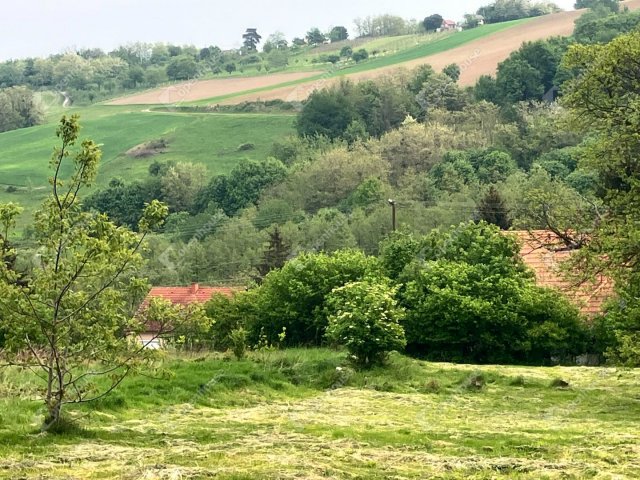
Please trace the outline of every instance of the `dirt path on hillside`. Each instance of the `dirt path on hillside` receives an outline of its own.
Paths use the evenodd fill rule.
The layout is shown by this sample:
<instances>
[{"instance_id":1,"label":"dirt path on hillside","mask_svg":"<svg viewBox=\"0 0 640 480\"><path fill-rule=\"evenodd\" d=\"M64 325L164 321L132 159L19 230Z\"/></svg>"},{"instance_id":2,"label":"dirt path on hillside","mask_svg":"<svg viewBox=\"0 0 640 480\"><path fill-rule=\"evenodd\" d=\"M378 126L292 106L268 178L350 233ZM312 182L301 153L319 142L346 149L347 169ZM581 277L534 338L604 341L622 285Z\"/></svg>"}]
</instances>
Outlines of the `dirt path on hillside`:
<instances>
[{"instance_id":1,"label":"dirt path on hillside","mask_svg":"<svg viewBox=\"0 0 640 480\"><path fill-rule=\"evenodd\" d=\"M499 64L503 61L524 42L544 39L556 36L568 36L573 33L575 21L586 11L580 10L559 13L536 18L521 25L504 30L448 51L392 66L370 71L347 75L346 78L357 81L375 78L402 68L411 69L424 64L429 64L438 71L450 63L457 63L461 68L460 84L464 86L473 85L481 75L494 75ZM222 102L222 104L236 104L248 101L281 99L291 101L300 101L306 99L314 90L322 88L339 81L342 76L288 87L279 88L266 92L244 95ZM632 10L640 9L640 0L632 0L621 4Z\"/></svg>"},{"instance_id":2,"label":"dirt path on hillside","mask_svg":"<svg viewBox=\"0 0 640 480\"><path fill-rule=\"evenodd\" d=\"M292 81L308 78L323 73L321 72L300 72L296 73L285 73L253 77L237 77L186 82L116 99L108 103L108 105L140 105L173 104L194 101L232 94L254 89L272 86Z\"/></svg>"}]
</instances>

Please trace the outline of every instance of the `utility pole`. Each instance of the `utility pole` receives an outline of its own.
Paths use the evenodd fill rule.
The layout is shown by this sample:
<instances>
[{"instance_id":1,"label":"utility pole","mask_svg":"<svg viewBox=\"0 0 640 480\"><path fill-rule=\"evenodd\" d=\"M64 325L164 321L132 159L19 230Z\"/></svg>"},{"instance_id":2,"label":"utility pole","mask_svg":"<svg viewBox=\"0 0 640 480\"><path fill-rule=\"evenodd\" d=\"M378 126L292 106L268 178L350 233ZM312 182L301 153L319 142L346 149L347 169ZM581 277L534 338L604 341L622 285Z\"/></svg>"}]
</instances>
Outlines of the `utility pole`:
<instances>
[{"instance_id":1,"label":"utility pole","mask_svg":"<svg viewBox=\"0 0 640 480\"><path fill-rule=\"evenodd\" d=\"M392 209L392 231L395 232L396 230L396 201L392 199L389 199L388 202L391 205Z\"/></svg>"}]
</instances>

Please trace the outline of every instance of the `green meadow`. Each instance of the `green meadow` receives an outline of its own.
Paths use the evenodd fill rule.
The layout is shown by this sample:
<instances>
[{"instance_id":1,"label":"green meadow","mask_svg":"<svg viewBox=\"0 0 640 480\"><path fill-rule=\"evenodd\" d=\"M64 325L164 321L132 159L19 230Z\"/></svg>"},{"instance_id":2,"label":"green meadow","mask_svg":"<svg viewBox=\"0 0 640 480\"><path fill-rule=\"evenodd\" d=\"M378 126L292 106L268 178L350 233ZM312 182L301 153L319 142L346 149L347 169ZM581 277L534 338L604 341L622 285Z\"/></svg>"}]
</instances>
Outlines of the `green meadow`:
<instances>
[{"instance_id":1,"label":"green meadow","mask_svg":"<svg viewBox=\"0 0 640 480\"><path fill-rule=\"evenodd\" d=\"M388 367L355 373L342 354L328 349L257 351L241 362L224 355L168 356L153 369L128 378L117 392L89 408L69 408L68 413L78 424L64 434L40 433L38 426L42 420L34 376L18 370L0 371L0 478L134 479L147 478L191 478L254 479L258 478L485 479L509 478L526 479L638 478L640 474L640 371L611 368L479 366L428 363L393 354Z\"/></svg>"},{"instance_id":2,"label":"green meadow","mask_svg":"<svg viewBox=\"0 0 640 480\"><path fill-rule=\"evenodd\" d=\"M103 145L103 154L96 186L104 186L115 176L128 182L145 178L150 164L155 161L191 162L205 164L211 176L227 172L243 159L259 160L267 157L275 140L292 133L295 117L291 115L227 114L180 114L143 111L129 107L96 106L83 109L71 109L67 114L77 113L81 116L82 138L90 138ZM0 134L0 202L14 201L22 204L28 211L32 211L48 193L49 160L57 140L55 136L56 122ZM168 143L167 152L144 158L134 158L126 152L143 143L164 138ZM254 144L254 149L241 151L238 147L248 143Z\"/></svg>"}]
</instances>

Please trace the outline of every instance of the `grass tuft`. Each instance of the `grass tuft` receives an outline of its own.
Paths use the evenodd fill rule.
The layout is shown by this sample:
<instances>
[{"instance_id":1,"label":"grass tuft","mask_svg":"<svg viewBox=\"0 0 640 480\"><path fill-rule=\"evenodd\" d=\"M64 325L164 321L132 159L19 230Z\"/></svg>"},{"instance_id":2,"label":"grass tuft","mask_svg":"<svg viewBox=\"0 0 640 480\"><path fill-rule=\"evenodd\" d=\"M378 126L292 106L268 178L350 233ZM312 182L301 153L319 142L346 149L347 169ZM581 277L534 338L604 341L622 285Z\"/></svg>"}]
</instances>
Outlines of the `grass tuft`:
<instances>
[{"instance_id":1,"label":"grass tuft","mask_svg":"<svg viewBox=\"0 0 640 480\"><path fill-rule=\"evenodd\" d=\"M487 382L484 374L476 372L470 376L466 379L463 385L465 389L472 391L478 391L483 389Z\"/></svg>"},{"instance_id":2,"label":"grass tuft","mask_svg":"<svg viewBox=\"0 0 640 480\"><path fill-rule=\"evenodd\" d=\"M567 381L560 378L555 378L550 382L550 387L555 388L560 388L565 389L570 387L570 385Z\"/></svg>"}]
</instances>

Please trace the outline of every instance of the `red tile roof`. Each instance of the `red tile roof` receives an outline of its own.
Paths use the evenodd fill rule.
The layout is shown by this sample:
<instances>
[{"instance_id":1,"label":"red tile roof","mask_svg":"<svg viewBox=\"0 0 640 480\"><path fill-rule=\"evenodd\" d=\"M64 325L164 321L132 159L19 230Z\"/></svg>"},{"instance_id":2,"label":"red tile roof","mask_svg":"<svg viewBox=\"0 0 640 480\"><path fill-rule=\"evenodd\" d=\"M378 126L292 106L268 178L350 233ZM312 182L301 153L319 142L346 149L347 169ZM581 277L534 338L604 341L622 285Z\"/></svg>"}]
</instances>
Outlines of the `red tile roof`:
<instances>
[{"instance_id":1,"label":"red tile roof","mask_svg":"<svg viewBox=\"0 0 640 480\"><path fill-rule=\"evenodd\" d=\"M203 287L196 284L186 287L153 287L147 296L145 304L152 298L163 298L170 301L175 304L184 305L188 305L194 303L206 303L215 294L220 294L230 296L243 289L238 287Z\"/></svg>"},{"instance_id":2,"label":"red tile roof","mask_svg":"<svg viewBox=\"0 0 640 480\"><path fill-rule=\"evenodd\" d=\"M236 293L245 289L238 287L202 287L196 284L186 287L153 287L150 291L140 307L138 313L143 313L152 298L162 298L171 301L173 304L186 306L195 303L199 303L203 304L210 300L216 294L221 294L231 297ZM147 333L158 333L161 329L159 322L147 322L146 327Z\"/></svg>"},{"instance_id":3,"label":"red tile roof","mask_svg":"<svg viewBox=\"0 0 640 480\"><path fill-rule=\"evenodd\" d=\"M566 249L561 239L551 231L541 230L534 231L514 231L505 233L515 235L521 243L521 255L525 263L534 271L539 285L558 289L567 295L581 310L584 315L593 316L601 313L603 304L614 294L612 281L605 277L599 277L594 283L583 284L576 287L563 278L560 265L572 255L572 251Z\"/></svg>"}]
</instances>

